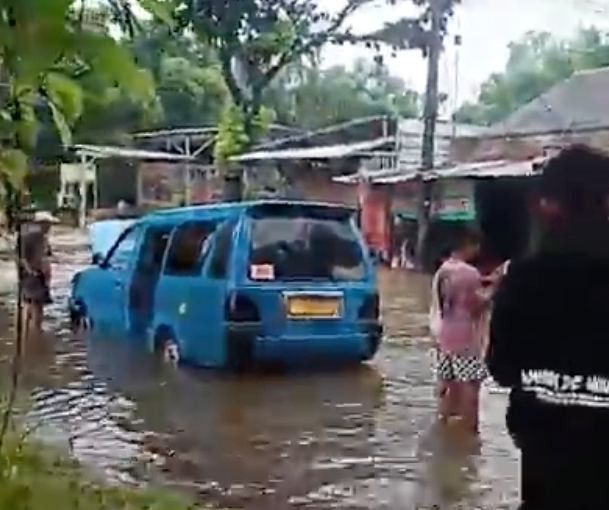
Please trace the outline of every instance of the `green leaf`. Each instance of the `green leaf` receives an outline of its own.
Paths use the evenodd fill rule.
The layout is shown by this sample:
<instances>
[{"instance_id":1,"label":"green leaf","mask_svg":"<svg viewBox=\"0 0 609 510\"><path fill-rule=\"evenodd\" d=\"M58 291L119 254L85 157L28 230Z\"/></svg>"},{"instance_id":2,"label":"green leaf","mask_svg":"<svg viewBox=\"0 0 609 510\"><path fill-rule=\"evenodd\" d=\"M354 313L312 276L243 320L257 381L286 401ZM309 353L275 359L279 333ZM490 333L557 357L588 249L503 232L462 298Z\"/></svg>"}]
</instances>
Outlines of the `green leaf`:
<instances>
[{"instance_id":1,"label":"green leaf","mask_svg":"<svg viewBox=\"0 0 609 510\"><path fill-rule=\"evenodd\" d=\"M39 125L37 117L36 118L34 107L26 102L24 102L19 104L20 114L20 118L16 123L17 139L19 147L25 150L29 151L34 149L36 144L39 130Z\"/></svg>"},{"instance_id":2,"label":"green leaf","mask_svg":"<svg viewBox=\"0 0 609 510\"><path fill-rule=\"evenodd\" d=\"M67 121L65 116L58 106L51 101L49 101L48 104L53 116L54 123L57 129L59 135L64 146L69 146L72 142L72 135L70 127Z\"/></svg>"},{"instance_id":3,"label":"green leaf","mask_svg":"<svg viewBox=\"0 0 609 510\"><path fill-rule=\"evenodd\" d=\"M173 10L174 6L171 1L157 0L138 0L139 5L160 21L173 29L176 25L176 21L173 16Z\"/></svg>"},{"instance_id":4,"label":"green leaf","mask_svg":"<svg viewBox=\"0 0 609 510\"><path fill-rule=\"evenodd\" d=\"M72 124L82 115L83 109L83 91L77 82L62 74L53 72L48 74L47 79L47 86L46 88L50 101L60 108L68 123Z\"/></svg>"},{"instance_id":5,"label":"green leaf","mask_svg":"<svg viewBox=\"0 0 609 510\"><path fill-rule=\"evenodd\" d=\"M249 138L246 133L244 123L244 115L242 110L235 105L230 104L226 107L222 115L219 127L216 143L214 149L214 156L216 161L221 164L226 164L232 156L236 155L242 152L249 142Z\"/></svg>"},{"instance_id":6,"label":"green leaf","mask_svg":"<svg viewBox=\"0 0 609 510\"><path fill-rule=\"evenodd\" d=\"M24 152L16 149L7 149L0 151L0 176L4 177L9 182L13 188L18 189L22 187L28 168L28 159Z\"/></svg>"},{"instance_id":7,"label":"green leaf","mask_svg":"<svg viewBox=\"0 0 609 510\"><path fill-rule=\"evenodd\" d=\"M149 72L138 68L130 52L116 41L110 38L96 34L83 34L81 38L81 53L88 64L98 77L111 86L117 85L135 99L146 101L152 100L156 94L152 77Z\"/></svg>"},{"instance_id":8,"label":"green leaf","mask_svg":"<svg viewBox=\"0 0 609 510\"><path fill-rule=\"evenodd\" d=\"M0 109L0 140L5 140L9 139L13 137L15 133L15 125L11 116L10 112L4 109Z\"/></svg>"}]
</instances>

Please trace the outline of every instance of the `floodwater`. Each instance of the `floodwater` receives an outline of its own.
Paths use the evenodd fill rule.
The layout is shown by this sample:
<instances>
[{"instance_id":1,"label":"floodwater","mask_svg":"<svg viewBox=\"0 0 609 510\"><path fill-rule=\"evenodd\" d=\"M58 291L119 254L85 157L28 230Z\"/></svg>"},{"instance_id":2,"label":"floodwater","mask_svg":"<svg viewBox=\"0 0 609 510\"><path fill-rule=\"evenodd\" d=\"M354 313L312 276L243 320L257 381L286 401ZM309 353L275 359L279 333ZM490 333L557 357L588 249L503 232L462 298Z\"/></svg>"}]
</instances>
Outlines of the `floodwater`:
<instances>
[{"instance_id":1,"label":"floodwater","mask_svg":"<svg viewBox=\"0 0 609 510\"><path fill-rule=\"evenodd\" d=\"M38 438L69 450L86 466L99 476L129 484L153 483L177 488L220 507L256 509L489 509L515 508L518 496L518 458L504 427L506 395L490 384L483 389L481 439L475 442L455 428L438 427L435 422L434 382L426 320L428 279L395 271L381 275L384 317L387 329L387 338L373 364L338 372L235 376L189 369L171 369L114 341L88 341L70 334L65 314L65 303L71 275L88 260L82 239L68 232L54 237L54 248L59 261L54 270L56 304L50 308L45 341L27 346L23 383L26 420ZM5 360L11 344L7 337L3 350Z\"/></svg>"}]
</instances>

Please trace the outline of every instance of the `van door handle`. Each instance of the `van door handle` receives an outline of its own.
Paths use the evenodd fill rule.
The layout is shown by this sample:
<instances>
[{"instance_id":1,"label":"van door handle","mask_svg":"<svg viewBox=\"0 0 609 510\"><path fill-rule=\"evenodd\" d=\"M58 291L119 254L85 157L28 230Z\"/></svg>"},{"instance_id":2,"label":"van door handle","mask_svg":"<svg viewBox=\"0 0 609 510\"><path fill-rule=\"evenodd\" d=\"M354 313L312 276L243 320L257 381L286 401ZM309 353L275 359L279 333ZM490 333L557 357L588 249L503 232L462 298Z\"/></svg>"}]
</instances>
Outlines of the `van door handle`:
<instances>
[{"instance_id":1,"label":"van door handle","mask_svg":"<svg viewBox=\"0 0 609 510\"><path fill-rule=\"evenodd\" d=\"M120 289L124 288L123 287L123 282L119 281L115 281L115 288Z\"/></svg>"}]
</instances>

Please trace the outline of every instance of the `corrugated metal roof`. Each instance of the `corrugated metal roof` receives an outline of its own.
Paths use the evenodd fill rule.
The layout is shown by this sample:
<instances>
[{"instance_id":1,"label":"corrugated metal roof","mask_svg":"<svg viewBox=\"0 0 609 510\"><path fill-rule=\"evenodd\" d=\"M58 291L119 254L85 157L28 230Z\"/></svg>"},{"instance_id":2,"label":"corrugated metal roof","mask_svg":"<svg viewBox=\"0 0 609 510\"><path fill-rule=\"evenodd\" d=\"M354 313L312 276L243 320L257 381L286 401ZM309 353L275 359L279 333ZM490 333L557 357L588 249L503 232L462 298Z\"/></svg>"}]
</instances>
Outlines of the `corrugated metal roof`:
<instances>
[{"instance_id":1,"label":"corrugated metal roof","mask_svg":"<svg viewBox=\"0 0 609 510\"><path fill-rule=\"evenodd\" d=\"M607 99L607 90L609 90L609 67L599 69L577 72L569 78L557 84L512 114L506 120L493 125L485 134L489 136L528 135L561 132L575 132L582 130L604 129L609 128L609 103Z\"/></svg>"},{"instance_id":2,"label":"corrugated metal roof","mask_svg":"<svg viewBox=\"0 0 609 510\"><path fill-rule=\"evenodd\" d=\"M450 139L454 136L461 137L474 137L482 135L489 128L482 126L469 124L457 123L444 119L438 119L436 125L436 137ZM424 129L424 121L420 119L399 119L400 130L406 134L416 135L422 137Z\"/></svg>"},{"instance_id":3,"label":"corrugated metal roof","mask_svg":"<svg viewBox=\"0 0 609 510\"><path fill-rule=\"evenodd\" d=\"M238 162L246 162L272 160L304 160L335 159L352 156L357 156L358 153L372 150L380 148L386 145L390 145L395 143L395 137L385 137L367 141L354 143L290 149L257 151L233 157L231 161Z\"/></svg>"},{"instance_id":4,"label":"corrugated metal roof","mask_svg":"<svg viewBox=\"0 0 609 510\"><path fill-rule=\"evenodd\" d=\"M69 147L78 154L83 154L98 159L119 158L145 160L168 161L180 162L193 161L196 159L191 156L155 151L151 151L114 146L103 146L78 144Z\"/></svg>"},{"instance_id":5,"label":"corrugated metal roof","mask_svg":"<svg viewBox=\"0 0 609 510\"><path fill-rule=\"evenodd\" d=\"M523 177L533 176L539 174L538 167L542 160L513 161L498 160L492 161L460 164L455 166L433 170L428 172L414 171L407 173L393 171L377 172L364 175L370 182L377 184L395 184L415 180L423 176L425 180L430 180L469 178L477 179L482 178ZM332 180L341 183L356 183L363 175L357 174L336 177Z\"/></svg>"},{"instance_id":6,"label":"corrugated metal roof","mask_svg":"<svg viewBox=\"0 0 609 510\"><path fill-rule=\"evenodd\" d=\"M449 168L433 170L425 175L425 178L430 180L439 179L466 178L490 178L513 177L525 177L538 175L537 164L541 161L535 160L516 161L498 160L496 161L460 164Z\"/></svg>"}]
</instances>

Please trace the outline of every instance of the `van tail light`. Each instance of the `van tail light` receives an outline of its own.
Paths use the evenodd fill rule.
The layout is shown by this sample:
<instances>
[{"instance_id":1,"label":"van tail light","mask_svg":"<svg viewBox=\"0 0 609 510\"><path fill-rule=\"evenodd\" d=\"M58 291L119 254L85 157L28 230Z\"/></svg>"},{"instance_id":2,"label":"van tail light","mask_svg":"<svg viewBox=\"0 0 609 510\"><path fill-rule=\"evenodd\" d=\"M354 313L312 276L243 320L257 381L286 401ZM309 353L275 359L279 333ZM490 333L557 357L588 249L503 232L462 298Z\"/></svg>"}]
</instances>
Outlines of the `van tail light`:
<instances>
[{"instance_id":1,"label":"van tail light","mask_svg":"<svg viewBox=\"0 0 609 510\"><path fill-rule=\"evenodd\" d=\"M236 322L240 323L253 322L260 322L260 315L258 307L251 298L243 294L235 293L228 298L225 307L225 317L228 322Z\"/></svg>"},{"instance_id":2,"label":"van tail light","mask_svg":"<svg viewBox=\"0 0 609 510\"><path fill-rule=\"evenodd\" d=\"M362 305L359 311L359 318L362 320L378 320L380 316L380 299L379 295L375 293L375 294L366 296Z\"/></svg>"}]
</instances>

